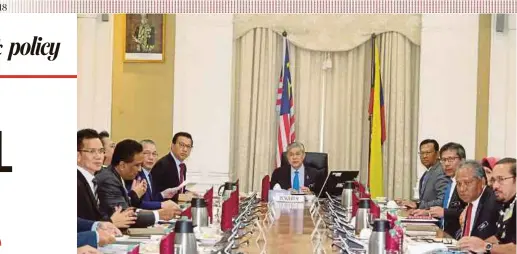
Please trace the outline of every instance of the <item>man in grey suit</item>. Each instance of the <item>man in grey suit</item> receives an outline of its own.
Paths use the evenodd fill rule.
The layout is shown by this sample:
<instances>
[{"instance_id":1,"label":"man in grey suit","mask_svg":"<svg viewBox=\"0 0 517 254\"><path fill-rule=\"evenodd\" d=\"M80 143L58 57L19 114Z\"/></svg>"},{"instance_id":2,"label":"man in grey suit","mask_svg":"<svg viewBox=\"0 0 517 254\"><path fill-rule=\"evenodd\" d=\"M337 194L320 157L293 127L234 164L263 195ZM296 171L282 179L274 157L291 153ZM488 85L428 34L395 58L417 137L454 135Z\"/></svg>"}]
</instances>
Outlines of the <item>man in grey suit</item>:
<instances>
[{"instance_id":1,"label":"man in grey suit","mask_svg":"<svg viewBox=\"0 0 517 254\"><path fill-rule=\"evenodd\" d=\"M419 188L419 202L408 201L406 200L397 202L401 205L403 205L411 209L425 209L434 206L440 206L443 202L443 198L446 187L450 181L446 176L438 159L439 146L436 140L430 139L425 139L420 144L420 158L421 162L427 169L427 170L420 179Z\"/></svg>"}]
</instances>

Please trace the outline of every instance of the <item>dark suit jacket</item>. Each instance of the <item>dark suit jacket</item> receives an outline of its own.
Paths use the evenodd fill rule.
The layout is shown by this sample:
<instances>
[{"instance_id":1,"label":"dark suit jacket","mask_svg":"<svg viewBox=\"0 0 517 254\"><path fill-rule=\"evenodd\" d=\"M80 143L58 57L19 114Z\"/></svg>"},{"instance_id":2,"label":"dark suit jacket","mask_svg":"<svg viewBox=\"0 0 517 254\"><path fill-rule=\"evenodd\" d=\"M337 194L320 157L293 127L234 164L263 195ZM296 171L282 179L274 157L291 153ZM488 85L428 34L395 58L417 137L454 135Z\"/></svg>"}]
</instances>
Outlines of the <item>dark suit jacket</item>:
<instances>
[{"instance_id":1,"label":"dark suit jacket","mask_svg":"<svg viewBox=\"0 0 517 254\"><path fill-rule=\"evenodd\" d=\"M77 248L87 245L89 245L94 248L97 248L97 235L95 231L85 231L83 232L77 233Z\"/></svg>"},{"instance_id":2,"label":"dark suit jacket","mask_svg":"<svg viewBox=\"0 0 517 254\"><path fill-rule=\"evenodd\" d=\"M131 207L139 207L141 201L133 190L129 192L125 189L120 176L113 167L109 167L96 175L97 183L98 181L97 191L100 203L100 209L101 213L110 216L113 214L116 206L120 206L124 209ZM150 211L139 211L136 222L132 227L146 227L155 224L155 219L154 214Z\"/></svg>"},{"instance_id":3,"label":"dark suit jacket","mask_svg":"<svg viewBox=\"0 0 517 254\"><path fill-rule=\"evenodd\" d=\"M151 171L151 173L153 180L155 189L152 190L155 192L161 192L167 189L176 187L180 185L178 171L175 160L169 152L168 154L163 157L159 159ZM176 194L171 200L177 201L180 194ZM185 169L185 174L184 176L187 180L187 169Z\"/></svg>"},{"instance_id":4,"label":"dark suit jacket","mask_svg":"<svg viewBox=\"0 0 517 254\"><path fill-rule=\"evenodd\" d=\"M80 171L77 169L77 216L84 219L95 221L110 221L109 217L103 216L99 211L97 202L93 193L87 181Z\"/></svg>"},{"instance_id":5,"label":"dark suit jacket","mask_svg":"<svg viewBox=\"0 0 517 254\"><path fill-rule=\"evenodd\" d=\"M305 174L304 185L310 189L313 193L319 193L322 187L325 178L323 170L318 170L314 168L307 167L304 165ZM270 186L272 190L277 183L281 186L281 188L286 190L292 188L291 183L291 165L286 165L286 166L275 169L272 174Z\"/></svg>"},{"instance_id":6,"label":"dark suit jacket","mask_svg":"<svg viewBox=\"0 0 517 254\"><path fill-rule=\"evenodd\" d=\"M475 213L474 222L472 225L471 236L475 236L480 238L484 240L485 239L496 234L497 230L496 224L498 220L499 216L498 212L500 209L500 203L496 202L496 197L491 187L486 187L482 194L476 211L472 210L472 215L474 215ZM464 229L466 222L466 218L463 227Z\"/></svg>"},{"instance_id":7,"label":"dark suit jacket","mask_svg":"<svg viewBox=\"0 0 517 254\"><path fill-rule=\"evenodd\" d=\"M152 182L148 181L146 177L145 176L144 169L141 170L136 177L137 180L139 178L145 180L147 183L147 189L143 196L141 197L141 201L140 208L145 209L152 210L156 210L161 209L161 202L163 201L163 197L162 197L160 192L156 191L156 188ZM132 181L126 181L126 187L128 190L128 192L130 192ZM152 180L152 175L150 175L150 176Z\"/></svg>"},{"instance_id":8,"label":"dark suit jacket","mask_svg":"<svg viewBox=\"0 0 517 254\"><path fill-rule=\"evenodd\" d=\"M453 237L455 234L461 227L459 223L459 218L462 212L466 205L466 203L460 199L456 187L455 187L447 208L444 209L444 231ZM448 197L444 197L444 199L446 198Z\"/></svg>"},{"instance_id":9,"label":"dark suit jacket","mask_svg":"<svg viewBox=\"0 0 517 254\"><path fill-rule=\"evenodd\" d=\"M91 231L92 227L95 222L95 221L83 219L78 217L77 220L77 232Z\"/></svg>"}]
</instances>

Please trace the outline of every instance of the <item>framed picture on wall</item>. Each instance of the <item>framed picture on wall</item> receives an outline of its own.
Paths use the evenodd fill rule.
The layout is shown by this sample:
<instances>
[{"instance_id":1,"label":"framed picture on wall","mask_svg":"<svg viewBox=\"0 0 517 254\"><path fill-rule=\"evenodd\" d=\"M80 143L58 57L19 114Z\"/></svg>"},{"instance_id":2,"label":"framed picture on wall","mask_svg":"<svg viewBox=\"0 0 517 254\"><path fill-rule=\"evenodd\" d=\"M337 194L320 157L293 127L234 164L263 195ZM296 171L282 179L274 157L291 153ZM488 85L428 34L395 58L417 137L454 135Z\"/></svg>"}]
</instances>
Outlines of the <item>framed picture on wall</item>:
<instances>
[{"instance_id":1,"label":"framed picture on wall","mask_svg":"<svg viewBox=\"0 0 517 254\"><path fill-rule=\"evenodd\" d=\"M124 62L164 62L165 28L165 15L161 14L125 14L125 43Z\"/></svg>"}]
</instances>

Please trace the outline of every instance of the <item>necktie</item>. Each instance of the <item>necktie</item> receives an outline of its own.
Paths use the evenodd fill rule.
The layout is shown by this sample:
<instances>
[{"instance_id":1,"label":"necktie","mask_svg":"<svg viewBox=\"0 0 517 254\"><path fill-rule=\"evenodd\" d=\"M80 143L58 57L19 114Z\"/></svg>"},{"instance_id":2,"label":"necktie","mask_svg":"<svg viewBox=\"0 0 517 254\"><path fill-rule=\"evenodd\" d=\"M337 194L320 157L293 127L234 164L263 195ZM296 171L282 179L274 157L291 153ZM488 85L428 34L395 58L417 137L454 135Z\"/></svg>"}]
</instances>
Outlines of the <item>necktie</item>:
<instances>
[{"instance_id":1,"label":"necktie","mask_svg":"<svg viewBox=\"0 0 517 254\"><path fill-rule=\"evenodd\" d=\"M98 198L96 190L97 190L97 181L94 177L92 180L93 186L93 194L96 201L98 204Z\"/></svg>"},{"instance_id":2,"label":"necktie","mask_svg":"<svg viewBox=\"0 0 517 254\"><path fill-rule=\"evenodd\" d=\"M293 189L297 190L298 192L300 188L299 177L299 171L297 170L296 169L295 174L293 181Z\"/></svg>"},{"instance_id":3,"label":"necktie","mask_svg":"<svg viewBox=\"0 0 517 254\"><path fill-rule=\"evenodd\" d=\"M422 180L421 185L419 189L420 195L420 199L422 199L423 192L426 184L428 172L427 170L422 177Z\"/></svg>"},{"instance_id":4,"label":"necktie","mask_svg":"<svg viewBox=\"0 0 517 254\"><path fill-rule=\"evenodd\" d=\"M183 183L186 169L186 165L184 163L180 163L180 186ZM184 188L182 188L181 191L181 193L184 193Z\"/></svg>"},{"instance_id":5,"label":"necktie","mask_svg":"<svg viewBox=\"0 0 517 254\"><path fill-rule=\"evenodd\" d=\"M445 195L444 193L442 208L443 206L444 210L448 207L447 205L449 198L450 193L452 184L452 182L449 182L446 188ZM442 217L441 220L442 229L444 229L444 217Z\"/></svg>"},{"instance_id":6,"label":"necktie","mask_svg":"<svg viewBox=\"0 0 517 254\"><path fill-rule=\"evenodd\" d=\"M151 188L152 184L152 175L150 173L146 176L148 176L148 183L147 185L149 189L150 193L149 193L152 198L152 186Z\"/></svg>"},{"instance_id":7,"label":"necktie","mask_svg":"<svg viewBox=\"0 0 517 254\"><path fill-rule=\"evenodd\" d=\"M463 232L463 236L469 236L470 234L471 215L472 211L472 206L474 206L470 203L469 202L468 207L466 213L465 224Z\"/></svg>"}]
</instances>

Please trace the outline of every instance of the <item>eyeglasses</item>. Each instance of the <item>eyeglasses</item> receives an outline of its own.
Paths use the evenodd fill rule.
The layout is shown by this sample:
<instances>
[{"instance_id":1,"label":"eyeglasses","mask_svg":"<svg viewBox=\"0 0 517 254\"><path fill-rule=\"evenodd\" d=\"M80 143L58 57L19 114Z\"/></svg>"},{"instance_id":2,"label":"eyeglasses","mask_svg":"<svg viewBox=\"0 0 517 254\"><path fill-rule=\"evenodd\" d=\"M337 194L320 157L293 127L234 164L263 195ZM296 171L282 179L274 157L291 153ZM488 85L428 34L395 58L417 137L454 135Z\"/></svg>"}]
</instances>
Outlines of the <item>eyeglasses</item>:
<instances>
[{"instance_id":1,"label":"eyeglasses","mask_svg":"<svg viewBox=\"0 0 517 254\"><path fill-rule=\"evenodd\" d=\"M424 152L418 152L419 155L422 156L430 155L436 153L434 151L430 152L431 151L426 151Z\"/></svg>"},{"instance_id":2,"label":"eyeglasses","mask_svg":"<svg viewBox=\"0 0 517 254\"><path fill-rule=\"evenodd\" d=\"M99 148L101 149L83 149L78 151L83 152L84 152L95 155L95 154L99 153L97 154L103 155L105 153L105 149L103 148Z\"/></svg>"},{"instance_id":3,"label":"eyeglasses","mask_svg":"<svg viewBox=\"0 0 517 254\"><path fill-rule=\"evenodd\" d=\"M156 152L151 152L153 153L147 151L142 153L147 156L150 155L152 155L154 157L158 157L158 153Z\"/></svg>"},{"instance_id":4,"label":"eyeglasses","mask_svg":"<svg viewBox=\"0 0 517 254\"><path fill-rule=\"evenodd\" d=\"M505 177L500 176L498 177L492 177L489 181L492 186L496 181L498 184L502 184L502 182L508 179L511 179L515 177L511 176Z\"/></svg>"},{"instance_id":5,"label":"eyeglasses","mask_svg":"<svg viewBox=\"0 0 517 254\"><path fill-rule=\"evenodd\" d=\"M453 162L457 159L459 159L459 157L450 157L448 158L442 158L439 160L443 163L448 162Z\"/></svg>"},{"instance_id":6,"label":"eyeglasses","mask_svg":"<svg viewBox=\"0 0 517 254\"><path fill-rule=\"evenodd\" d=\"M193 148L193 146L185 144L181 142L178 142L178 143L181 149L182 148L187 148L185 149L189 150Z\"/></svg>"}]
</instances>

